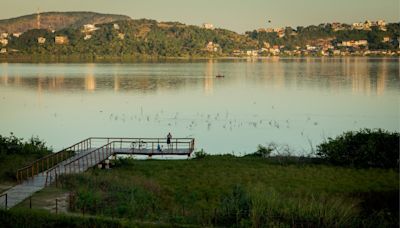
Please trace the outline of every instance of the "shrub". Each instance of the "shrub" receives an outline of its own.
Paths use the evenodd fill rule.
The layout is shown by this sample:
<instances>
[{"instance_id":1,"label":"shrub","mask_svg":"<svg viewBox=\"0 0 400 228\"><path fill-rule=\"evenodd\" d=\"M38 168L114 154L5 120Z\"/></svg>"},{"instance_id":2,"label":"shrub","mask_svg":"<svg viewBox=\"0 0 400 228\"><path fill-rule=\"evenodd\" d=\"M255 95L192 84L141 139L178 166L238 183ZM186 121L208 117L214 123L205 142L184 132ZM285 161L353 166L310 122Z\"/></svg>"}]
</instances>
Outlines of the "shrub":
<instances>
[{"instance_id":1,"label":"shrub","mask_svg":"<svg viewBox=\"0 0 400 228\"><path fill-rule=\"evenodd\" d=\"M399 156L399 140L400 134L396 132L392 133L379 129L375 130L363 129L357 132L350 131L342 134L334 139L330 138L325 142L317 146L317 156L327 160L333 164L338 165L347 165L359 167L398 168Z\"/></svg>"},{"instance_id":2,"label":"shrub","mask_svg":"<svg viewBox=\"0 0 400 228\"><path fill-rule=\"evenodd\" d=\"M202 149L201 150L194 152L195 158L199 159L204 158L209 155Z\"/></svg>"}]
</instances>

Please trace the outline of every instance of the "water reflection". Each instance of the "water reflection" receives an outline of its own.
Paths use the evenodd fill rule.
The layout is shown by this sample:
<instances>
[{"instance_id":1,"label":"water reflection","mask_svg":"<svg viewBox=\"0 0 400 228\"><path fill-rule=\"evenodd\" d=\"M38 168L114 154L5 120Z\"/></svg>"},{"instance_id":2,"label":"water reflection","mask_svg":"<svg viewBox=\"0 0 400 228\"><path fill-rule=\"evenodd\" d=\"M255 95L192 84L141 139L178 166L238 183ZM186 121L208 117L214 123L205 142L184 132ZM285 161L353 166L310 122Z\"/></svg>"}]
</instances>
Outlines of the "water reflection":
<instances>
[{"instance_id":1,"label":"water reflection","mask_svg":"<svg viewBox=\"0 0 400 228\"><path fill-rule=\"evenodd\" d=\"M213 81L215 76L214 73L214 60L210 59L210 61L209 59L206 65L205 63L205 68L204 85L204 91L206 95L212 94L213 92Z\"/></svg>"},{"instance_id":2,"label":"water reflection","mask_svg":"<svg viewBox=\"0 0 400 228\"><path fill-rule=\"evenodd\" d=\"M182 63L85 64L0 64L0 107L5 107L0 113L0 134L7 134L12 131L26 138L33 134L42 137L58 149L76 141L95 135L105 136L162 137L165 133L171 131L178 136L196 137L198 148L203 148L209 153L239 152L252 152L259 143L278 142L291 143L300 150L309 147L309 140L315 145L324 138L337 135L346 130L354 130L366 127L375 128L379 127L389 130L397 130L399 117L398 98L400 94L399 63L397 59L347 58L268 58L259 60L250 58L242 60L212 60ZM216 74L223 74L225 78L216 78ZM57 135L58 129L63 129L62 135Z\"/></svg>"},{"instance_id":3,"label":"water reflection","mask_svg":"<svg viewBox=\"0 0 400 228\"><path fill-rule=\"evenodd\" d=\"M216 74L225 74L225 78L220 80L223 84L235 81L261 83L276 89L291 88L326 88L336 92L343 88L351 88L352 93L357 93L383 95L389 82L393 82L398 85L397 69L398 65L397 59L342 58L322 58L318 59L308 58L289 59L273 58L258 61L250 60L235 62L219 62L215 60L209 60L205 62L169 65L165 64L117 64L108 66L112 72L101 64L62 65L52 64L39 64L43 66L37 68L31 64L2 64L0 85L37 89L38 92L47 91L72 90L84 90L88 92L93 92L97 90L134 91L145 93L165 89L169 90L193 86L197 87L199 83L203 83L204 92L207 96L214 93L214 82ZM46 66L52 69L46 71Z\"/></svg>"}]
</instances>

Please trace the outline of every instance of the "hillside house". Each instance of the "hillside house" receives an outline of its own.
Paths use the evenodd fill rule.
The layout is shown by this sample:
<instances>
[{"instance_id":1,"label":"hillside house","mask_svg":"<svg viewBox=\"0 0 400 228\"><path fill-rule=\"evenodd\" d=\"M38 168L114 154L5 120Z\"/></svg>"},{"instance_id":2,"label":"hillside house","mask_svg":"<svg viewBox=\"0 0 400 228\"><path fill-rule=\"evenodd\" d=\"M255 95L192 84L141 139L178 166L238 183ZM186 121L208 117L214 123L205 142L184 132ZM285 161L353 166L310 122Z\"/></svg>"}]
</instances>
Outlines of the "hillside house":
<instances>
[{"instance_id":1,"label":"hillside house","mask_svg":"<svg viewBox=\"0 0 400 228\"><path fill-rule=\"evenodd\" d=\"M219 51L220 47L220 45L212 42L210 42L212 41L208 42L208 44L207 44L205 49L207 50L205 51L211 52L215 52Z\"/></svg>"},{"instance_id":2,"label":"hillside house","mask_svg":"<svg viewBox=\"0 0 400 228\"><path fill-rule=\"evenodd\" d=\"M22 33L20 32L16 33L13 33L13 36L17 38L19 38Z\"/></svg>"},{"instance_id":3,"label":"hillside house","mask_svg":"<svg viewBox=\"0 0 400 228\"><path fill-rule=\"evenodd\" d=\"M6 48L1 48L0 50L0 54L4 54L8 52L7 51Z\"/></svg>"},{"instance_id":4,"label":"hillside house","mask_svg":"<svg viewBox=\"0 0 400 228\"><path fill-rule=\"evenodd\" d=\"M61 45L63 44L67 44L69 41L67 36L55 36L55 44Z\"/></svg>"},{"instance_id":5,"label":"hillside house","mask_svg":"<svg viewBox=\"0 0 400 228\"><path fill-rule=\"evenodd\" d=\"M214 30L212 29L214 29L214 25L210 23L203 23L202 27L206 29Z\"/></svg>"},{"instance_id":6,"label":"hillside house","mask_svg":"<svg viewBox=\"0 0 400 228\"><path fill-rule=\"evenodd\" d=\"M246 53L247 56L258 56L258 50L247 50Z\"/></svg>"},{"instance_id":7,"label":"hillside house","mask_svg":"<svg viewBox=\"0 0 400 228\"><path fill-rule=\"evenodd\" d=\"M83 25L83 32L87 33L95 31L99 29L100 28L95 27L95 25L93 24L87 24Z\"/></svg>"},{"instance_id":8,"label":"hillside house","mask_svg":"<svg viewBox=\"0 0 400 228\"><path fill-rule=\"evenodd\" d=\"M46 42L46 38L42 37L38 37L37 42L40 44L44 44Z\"/></svg>"},{"instance_id":9,"label":"hillside house","mask_svg":"<svg viewBox=\"0 0 400 228\"><path fill-rule=\"evenodd\" d=\"M92 38L92 35L88 34L86 34L84 38L84 40L88 40Z\"/></svg>"},{"instance_id":10,"label":"hillside house","mask_svg":"<svg viewBox=\"0 0 400 228\"><path fill-rule=\"evenodd\" d=\"M383 37L383 38L382 42L386 43L390 42L390 37L387 36Z\"/></svg>"},{"instance_id":11,"label":"hillside house","mask_svg":"<svg viewBox=\"0 0 400 228\"><path fill-rule=\"evenodd\" d=\"M368 46L368 41L366 40L361 40L353 41L355 40L352 40L348 41L342 41L341 46L348 47L355 47L364 46Z\"/></svg>"},{"instance_id":12,"label":"hillside house","mask_svg":"<svg viewBox=\"0 0 400 228\"><path fill-rule=\"evenodd\" d=\"M6 46L8 43L8 39L2 38L0 39L0 43L2 46Z\"/></svg>"}]
</instances>

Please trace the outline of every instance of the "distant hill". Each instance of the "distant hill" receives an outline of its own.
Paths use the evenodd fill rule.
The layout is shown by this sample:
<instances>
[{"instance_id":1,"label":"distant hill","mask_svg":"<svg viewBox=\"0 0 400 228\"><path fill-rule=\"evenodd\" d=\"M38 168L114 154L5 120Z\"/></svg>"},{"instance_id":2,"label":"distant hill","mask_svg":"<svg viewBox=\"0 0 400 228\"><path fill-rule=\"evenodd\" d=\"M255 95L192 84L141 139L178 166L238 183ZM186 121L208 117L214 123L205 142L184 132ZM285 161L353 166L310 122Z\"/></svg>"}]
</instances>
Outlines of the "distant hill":
<instances>
[{"instance_id":1,"label":"distant hill","mask_svg":"<svg viewBox=\"0 0 400 228\"><path fill-rule=\"evenodd\" d=\"M91 12L45 12L40 14L40 29L46 29L59 30L65 28L76 28L84 25L85 24L101 24L119 20L127 20L132 18L124 15L106 14L97 13ZM24 32L33 28L37 28L37 14L28 15L15 18L0 20L0 32L6 32L11 33Z\"/></svg>"}]
</instances>

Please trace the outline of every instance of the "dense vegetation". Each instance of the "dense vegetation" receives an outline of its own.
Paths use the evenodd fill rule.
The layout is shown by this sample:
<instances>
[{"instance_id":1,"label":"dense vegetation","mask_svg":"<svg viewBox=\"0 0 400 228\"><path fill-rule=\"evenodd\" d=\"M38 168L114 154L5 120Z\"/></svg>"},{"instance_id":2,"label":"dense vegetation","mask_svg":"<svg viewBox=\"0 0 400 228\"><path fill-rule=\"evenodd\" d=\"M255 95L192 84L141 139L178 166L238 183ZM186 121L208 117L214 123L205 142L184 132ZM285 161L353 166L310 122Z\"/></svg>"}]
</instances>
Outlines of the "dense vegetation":
<instances>
[{"instance_id":1,"label":"dense vegetation","mask_svg":"<svg viewBox=\"0 0 400 228\"><path fill-rule=\"evenodd\" d=\"M301 164L280 164L270 163L268 158L256 157L237 157L226 155L224 156L206 156L198 159L175 161L150 160L144 161L128 159L119 160L111 171L95 169L83 174L64 176L61 182L64 188L74 193L71 210L75 212L173 224L195 224L205 226L258 226L262 225L331 226L372 226L376 224L398 224L398 173L393 170L340 168L323 165ZM378 196L381 200L377 203L371 200Z\"/></svg>"},{"instance_id":2,"label":"dense vegetation","mask_svg":"<svg viewBox=\"0 0 400 228\"><path fill-rule=\"evenodd\" d=\"M350 30L334 31L329 23L318 26L299 27L295 29L287 27L285 31L285 36L280 38L276 32L269 33L255 30L242 35L223 29L217 29L211 30L175 22L158 22L154 20L142 19L138 20L122 20L96 25L99 29L92 32L83 32L81 27L69 27L52 32L46 29L32 29L22 34L19 38L10 37L8 46L9 50L18 50L17 52L9 51L10 56L22 56L26 55L38 57L64 56L93 59L112 58L120 58L125 59L141 57L207 57L230 56L238 51L257 50L264 47L265 43L281 46L281 50L294 50L297 46L303 49L308 45L312 45L324 38L334 45L343 41L364 39L368 41L369 50L398 50L398 38L400 34L400 23L387 24L387 31L383 31L373 27L371 31L359 30ZM60 35L67 36L69 40L67 44L55 44L55 37ZM43 37L47 39L44 44L38 44L38 37ZM210 41L217 46L211 48L212 50L205 48ZM382 42L384 36L390 37L390 42ZM85 39L85 35L91 35L90 38ZM118 24L118 28L114 28L114 24Z\"/></svg>"},{"instance_id":3,"label":"dense vegetation","mask_svg":"<svg viewBox=\"0 0 400 228\"><path fill-rule=\"evenodd\" d=\"M84 40L85 34L81 32L81 28L77 29L71 28L63 29L53 33L50 31L42 29L35 29L22 34L20 38L13 38L10 42L9 47L19 50L24 54L47 55L78 55L95 58L98 57L117 56L121 57L144 56L168 56L179 57L192 55L199 56L204 56L209 54L205 50L206 44L211 41L219 44L221 49L226 53L231 53L234 49L243 48L255 48L257 43L246 37L224 29L209 30L194 26L188 26L178 23L158 23L153 20L141 19L143 20L128 20L114 22L119 25L119 30L114 29L113 25L114 23L98 25L99 29L92 33L92 37L88 40ZM54 38L58 35L66 35L69 39L69 44L65 45L55 45ZM46 38L46 44L38 44L37 39L40 36ZM118 34L124 34L123 40ZM216 52L215 55L220 55L220 52Z\"/></svg>"},{"instance_id":4,"label":"dense vegetation","mask_svg":"<svg viewBox=\"0 0 400 228\"><path fill-rule=\"evenodd\" d=\"M16 210L14 209L9 211L0 210L0 219L2 227L28 227L33 228L72 227L102 227L106 228L111 227L135 227L135 224L124 223L118 220L103 218L94 217L88 218L84 218L75 216L57 215L51 214L45 211L29 210L30 209L20 210L22 209Z\"/></svg>"},{"instance_id":5,"label":"dense vegetation","mask_svg":"<svg viewBox=\"0 0 400 228\"><path fill-rule=\"evenodd\" d=\"M386 160L395 152L398 159L398 133L391 133L381 130L371 130L365 129L357 132L347 132L318 146L318 151L321 158L310 158L271 156L275 153L273 144L266 146L259 145L255 153L242 157L236 157L232 155L208 155L202 150L195 153L196 158L188 160L137 160L129 158L114 160L111 170L102 170L95 168L81 174L62 176L59 180L59 188L52 188L51 198L58 191L62 196L69 192L68 211L76 215L83 214L89 218L50 215L50 213L20 210L31 203L25 202L8 212L0 211L0 221L7 226L21 226L46 227L58 226L79 227L170 226L214 226L237 227L289 226L312 227L397 227L399 223L399 175L397 167L382 165L376 152L380 152ZM38 138L33 138L26 142L12 135L8 137L0 137L0 144L2 176L6 174L4 170L13 170L15 165L8 167L6 163L14 164L16 157L32 158L45 155L51 151ZM345 155L363 158L371 155L375 163L367 162L361 159L353 159L351 164L346 160L342 163L330 160L339 154L326 152L332 150L338 152L351 151ZM328 156L322 155L324 150ZM346 167L348 165L359 167ZM9 174L14 176L14 171ZM48 196L44 193L41 197Z\"/></svg>"},{"instance_id":6,"label":"dense vegetation","mask_svg":"<svg viewBox=\"0 0 400 228\"><path fill-rule=\"evenodd\" d=\"M368 167L391 168L398 168L399 164L400 133L392 133L379 129L376 130L364 129L357 132L346 132L334 139L330 138L325 142L317 146L317 155L327 160L336 165L348 165L358 167Z\"/></svg>"},{"instance_id":7,"label":"dense vegetation","mask_svg":"<svg viewBox=\"0 0 400 228\"><path fill-rule=\"evenodd\" d=\"M0 181L14 181L16 177L16 173L17 169L29 164L33 161L51 153L52 151L47 147L43 141L36 137L31 137L28 141L24 141L22 138L18 138L11 133L10 137L0 135Z\"/></svg>"}]
</instances>

